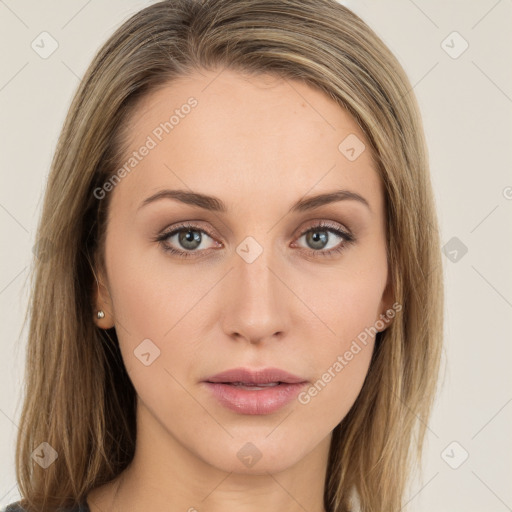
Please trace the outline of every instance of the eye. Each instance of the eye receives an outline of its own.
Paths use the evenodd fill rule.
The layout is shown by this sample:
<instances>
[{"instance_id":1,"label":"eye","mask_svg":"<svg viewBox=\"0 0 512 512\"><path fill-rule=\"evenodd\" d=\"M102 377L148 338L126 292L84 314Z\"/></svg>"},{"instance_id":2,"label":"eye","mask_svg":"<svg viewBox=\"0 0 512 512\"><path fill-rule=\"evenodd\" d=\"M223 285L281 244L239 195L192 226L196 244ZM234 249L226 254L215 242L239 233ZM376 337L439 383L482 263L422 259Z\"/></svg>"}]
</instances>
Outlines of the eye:
<instances>
[{"instance_id":1,"label":"eye","mask_svg":"<svg viewBox=\"0 0 512 512\"><path fill-rule=\"evenodd\" d=\"M305 231L298 239L305 238L305 242L310 248L305 249L309 254L315 257L320 256L332 256L340 252L345 249L347 244L355 243L355 239L353 235L335 225L325 222L321 222ZM336 242L336 239L341 239L341 241Z\"/></svg>"},{"instance_id":2,"label":"eye","mask_svg":"<svg viewBox=\"0 0 512 512\"><path fill-rule=\"evenodd\" d=\"M161 234L156 239L162 246L165 251L185 258L192 256L197 256L193 253L207 251L209 247L204 247L204 242L206 242L206 238L213 238L208 232L193 224L185 223L175 227L171 230ZM177 245L178 248L172 246L171 244Z\"/></svg>"},{"instance_id":3,"label":"eye","mask_svg":"<svg viewBox=\"0 0 512 512\"><path fill-rule=\"evenodd\" d=\"M212 245L205 247L208 238L213 240L213 236L204 229L192 223L183 223L159 235L155 239L161 246L167 252L183 258L192 257L201 257L213 247L223 246L217 242ZM354 236L336 225L325 222L320 222L303 232L297 240L305 238L307 244L311 248L299 248L312 257L322 256L326 257L335 255L345 249L347 244L355 243ZM340 240L336 244L336 238ZM296 247L295 243L292 247Z\"/></svg>"}]
</instances>

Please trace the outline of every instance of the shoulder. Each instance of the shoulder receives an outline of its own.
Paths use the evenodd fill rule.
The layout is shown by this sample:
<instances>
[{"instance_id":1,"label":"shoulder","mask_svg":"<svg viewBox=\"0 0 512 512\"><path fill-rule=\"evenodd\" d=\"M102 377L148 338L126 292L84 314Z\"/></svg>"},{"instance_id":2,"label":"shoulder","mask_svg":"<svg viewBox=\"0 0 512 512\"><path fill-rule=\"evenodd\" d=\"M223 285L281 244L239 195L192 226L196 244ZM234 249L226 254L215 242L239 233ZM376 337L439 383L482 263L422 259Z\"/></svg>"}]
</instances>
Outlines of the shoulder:
<instances>
[{"instance_id":1,"label":"shoulder","mask_svg":"<svg viewBox=\"0 0 512 512\"><path fill-rule=\"evenodd\" d=\"M0 512L24 512L25 509L19 504L21 502L15 502L15 503L8 504L6 508L0 510Z\"/></svg>"},{"instance_id":2,"label":"shoulder","mask_svg":"<svg viewBox=\"0 0 512 512\"><path fill-rule=\"evenodd\" d=\"M0 512L26 512L26 510L20 505L20 501L18 501L7 505L5 509L0 509ZM74 507L63 510L57 512L91 512L87 504L88 503L82 503Z\"/></svg>"}]
</instances>

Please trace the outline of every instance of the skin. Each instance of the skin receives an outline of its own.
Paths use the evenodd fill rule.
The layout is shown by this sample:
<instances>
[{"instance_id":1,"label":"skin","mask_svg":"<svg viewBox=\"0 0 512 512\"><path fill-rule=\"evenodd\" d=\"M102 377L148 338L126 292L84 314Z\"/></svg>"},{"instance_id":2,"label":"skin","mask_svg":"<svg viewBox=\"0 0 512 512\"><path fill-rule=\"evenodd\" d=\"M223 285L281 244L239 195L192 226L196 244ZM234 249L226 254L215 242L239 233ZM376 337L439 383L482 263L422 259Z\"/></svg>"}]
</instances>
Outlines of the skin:
<instances>
[{"instance_id":1,"label":"skin","mask_svg":"<svg viewBox=\"0 0 512 512\"><path fill-rule=\"evenodd\" d=\"M112 191L105 251L106 271L98 270L97 308L105 310L105 318L95 320L100 328L116 327L124 362L138 395L137 417L138 433L135 457L121 477L88 493L88 502L92 512L124 510L237 512L260 511L324 511L323 494L331 432L353 405L367 373L374 344L374 338L306 405L295 400L271 415L244 415L225 408L211 395L201 380L233 367L280 367L314 384L365 328L373 325L393 304L388 280L383 189L366 139L353 118L323 93L305 84L264 75L248 76L227 69L197 72L146 96L129 121L125 134L130 152L140 147L159 124L192 95L199 103ZM167 253L154 237L182 221L191 221L214 235L204 234L196 255L186 259ZM146 198L163 189L181 189L216 196L228 205L227 213L214 212L166 198L138 208ZM302 213L287 213L298 199L345 188L364 196L370 207L354 200L337 201ZM303 234L321 220L352 233L357 240L329 258L311 255L344 244L344 239L329 232L325 250ZM348 134L355 134L367 148L352 162L337 147ZM160 350L160 356L146 367L133 353L144 339L150 339ZM250 235L264 250L251 264L244 260L235 250ZM250 468L242 464L236 453L249 441L261 452L261 459ZM177 250L187 251L175 235L166 242Z\"/></svg>"}]
</instances>

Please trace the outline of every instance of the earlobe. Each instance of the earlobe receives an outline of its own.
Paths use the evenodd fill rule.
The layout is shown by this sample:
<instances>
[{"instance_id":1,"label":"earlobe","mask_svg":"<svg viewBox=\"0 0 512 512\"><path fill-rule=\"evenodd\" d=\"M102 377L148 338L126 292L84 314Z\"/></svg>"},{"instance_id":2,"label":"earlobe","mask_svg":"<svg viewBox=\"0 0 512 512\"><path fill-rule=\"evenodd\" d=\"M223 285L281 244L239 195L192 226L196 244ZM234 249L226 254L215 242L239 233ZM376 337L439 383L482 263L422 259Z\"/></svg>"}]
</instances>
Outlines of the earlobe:
<instances>
[{"instance_id":1,"label":"earlobe","mask_svg":"<svg viewBox=\"0 0 512 512\"><path fill-rule=\"evenodd\" d=\"M95 308L94 313L94 321L99 328L104 329L109 329L115 326L114 316L110 307L111 306L104 301L99 304L99 306Z\"/></svg>"},{"instance_id":2,"label":"earlobe","mask_svg":"<svg viewBox=\"0 0 512 512\"><path fill-rule=\"evenodd\" d=\"M102 329L109 329L115 326L113 311L112 310L110 294L107 287L103 284L104 282L103 274L99 271L97 275L94 271L95 281L94 300L95 308L93 312L93 319L97 326Z\"/></svg>"},{"instance_id":3,"label":"earlobe","mask_svg":"<svg viewBox=\"0 0 512 512\"><path fill-rule=\"evenodd\" d=\"M381 312L379 319L376 321L375 326L378 332L384 332L392 323L393 322L392 317L389 316L389 310L386 311L382 313Z\"/></svg>"},{"instance_id":4,"label":"earlobe","mask_svg":"<svg viewBox=\"0 0 512 512\"><path fill-rule=\"evenodd\" d=\"M102 329L109 329L115 326L113 315L103 309L97 309L94 316L94 320L97 326Z\"/></svg>"}]
</instances>

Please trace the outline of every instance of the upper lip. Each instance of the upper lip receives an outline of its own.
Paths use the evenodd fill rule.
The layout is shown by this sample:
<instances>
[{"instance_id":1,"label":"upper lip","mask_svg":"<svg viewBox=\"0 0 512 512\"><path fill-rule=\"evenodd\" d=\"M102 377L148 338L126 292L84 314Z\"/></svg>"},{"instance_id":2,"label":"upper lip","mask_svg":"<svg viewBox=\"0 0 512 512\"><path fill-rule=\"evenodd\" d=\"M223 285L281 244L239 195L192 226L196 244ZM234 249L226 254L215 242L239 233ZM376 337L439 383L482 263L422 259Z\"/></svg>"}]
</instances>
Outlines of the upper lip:
<instances>
[{"instance_id":1,"label":"upper lip","mask_svg":"<svg viewBox=\"0 0 512 512\"><path fill-rule=\"evenodd\" d=\"M235 368L233 369L227 370L207 378L204 382L219 383L233 383L237 382L245 384L267 384L280 382L293 384L306 382L306 380L300 377L278 368L251 369L247 368Z\"/></svg>"}]
</instances>

